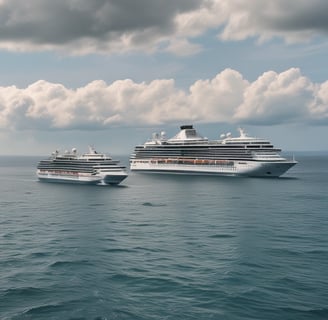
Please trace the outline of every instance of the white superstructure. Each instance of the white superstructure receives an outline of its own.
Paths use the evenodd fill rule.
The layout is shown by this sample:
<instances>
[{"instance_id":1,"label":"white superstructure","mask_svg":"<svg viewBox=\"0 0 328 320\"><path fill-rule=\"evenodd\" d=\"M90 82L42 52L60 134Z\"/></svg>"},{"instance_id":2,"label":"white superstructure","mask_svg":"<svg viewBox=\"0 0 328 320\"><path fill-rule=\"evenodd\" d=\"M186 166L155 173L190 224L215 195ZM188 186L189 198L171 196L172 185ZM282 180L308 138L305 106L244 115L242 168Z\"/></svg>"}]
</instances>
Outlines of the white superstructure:
<instances>
[{"instance_id":1,"label":"white superstructure","mask_svg":"<svg viewBox=\"0 0 328 320\"><path fill-rule=\"evenodd\" d=\"M53 182L85 183L88 184L118 184L128 176L127 172L125 167L119 164L119 160L114 160L109 156L101 153L97 153L92 147L89 147L89 153L78 155L77 151L74 147L70 152L66 151L65 153L61 154L57 151L52 154L50 158L40 161L37 167L37 176L39 180Z\"/></svg>"},{"instance_id":2,"label":"white superstructure","mask_svg":"<svg viewBox=\"0 0 328 320\"><path fill-rule=\"evenodd\" d=\"M130 170L135 171L165 173L206 174L217 175L235 175L265 177L279 177L298 162L283 158L280 154L281 150L276 148L267 140L248 136L242 129L238 129L240 133L239 137L232 137L231 133L221 135L220 140L209 140L199 135L192 125L185 125L180 128L180 132L172 138L167 139L165 133L153 134L153 137L143 145L137 145L133 153L130 158Z\"/></svg>"}]
</instances>

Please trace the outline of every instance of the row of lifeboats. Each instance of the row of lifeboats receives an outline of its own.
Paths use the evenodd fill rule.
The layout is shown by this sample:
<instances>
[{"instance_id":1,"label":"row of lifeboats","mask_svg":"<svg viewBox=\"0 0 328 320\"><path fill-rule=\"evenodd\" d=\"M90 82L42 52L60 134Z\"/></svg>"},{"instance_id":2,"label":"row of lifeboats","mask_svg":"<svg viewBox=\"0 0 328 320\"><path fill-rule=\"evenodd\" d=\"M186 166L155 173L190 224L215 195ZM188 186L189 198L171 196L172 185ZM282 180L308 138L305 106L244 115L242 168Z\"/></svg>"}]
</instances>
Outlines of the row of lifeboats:
<instances>
[{"instance_id":1,"label":"row of lifeboats","mask_svg":"<svg viewBox=\"0 0 328 320\"><path fill-rule=\"evenodd\" d=\"M228 160L218 160L198 159L193 159L173 158L168 158L166 159L154 159L150 160L151 164L175 164L196 165L209 165L228 166L233 166L235 162Z\"/></svg>"}]
</instances>

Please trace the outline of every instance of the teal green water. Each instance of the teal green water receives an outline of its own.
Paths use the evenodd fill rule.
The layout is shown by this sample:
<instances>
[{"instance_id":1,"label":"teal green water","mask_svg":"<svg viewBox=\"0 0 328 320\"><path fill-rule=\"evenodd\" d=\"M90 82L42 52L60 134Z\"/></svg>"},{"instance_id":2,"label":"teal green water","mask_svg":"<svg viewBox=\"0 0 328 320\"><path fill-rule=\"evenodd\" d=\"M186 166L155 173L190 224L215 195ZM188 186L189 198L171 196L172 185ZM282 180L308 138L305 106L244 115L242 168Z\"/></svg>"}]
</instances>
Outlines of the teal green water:
<instances>
[{"instance_id":1,"label":"teal green water","mask_svg":"<svg viewBox=\"0 0 328 320\"><path fill-rule=\"evenodd\" d=\"M147 175L133 173L118 187L91 186L43 183L38 182L35 177L35 166L39 159L31 157L0 157L0 319L204 319L328 319L328 155L299 155L299 164L281 179Z\"/></svg>"}]
</instances>

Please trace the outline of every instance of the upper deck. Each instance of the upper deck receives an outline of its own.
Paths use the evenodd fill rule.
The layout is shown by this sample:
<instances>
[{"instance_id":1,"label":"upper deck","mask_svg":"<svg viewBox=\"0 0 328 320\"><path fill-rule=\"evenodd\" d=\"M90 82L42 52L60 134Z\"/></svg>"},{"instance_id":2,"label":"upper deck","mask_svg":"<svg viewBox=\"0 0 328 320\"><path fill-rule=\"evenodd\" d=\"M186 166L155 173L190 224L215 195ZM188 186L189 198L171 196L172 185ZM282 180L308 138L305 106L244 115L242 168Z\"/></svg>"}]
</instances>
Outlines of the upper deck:
<instances>
[{"instance_id":1,"label":"upper deck","mask_svg":"<svg viewBox=\"0 0 328 320\"><path fill-rule=\"evenodd\" d=\"M230 146L234 145L237 147L239 146L246 147L249 145L262 147L267 148L273 148L273 146L268 140L260 138L252 137L248 136L243 129L239 128L239 137L232 137L231 133L223 134L219 137L222 139L214 140L210 140L207 138L200 135L192 125L185 125L180 127L180 131L176 135L169 139L166 138L165 132L158 133L154 133L151 139L149 140L143 145L144 147L158 145L179 145L202 146L207 145L211 147L215 145L224 147L225 145Z\"/></svg>"},{"instance_id":2,"label":"upper deck","mask_svg":"<svg viewBox=\"0 0 328 320\"><path fill-rule=\"evenodd\" d=\"M279 153L281 150L273 146L269 140L248 136L243 129L239 129L239 136L233 138L231 133L223 134L216 140L211 140L201 135L194 129L192 125L180 126L180 131L173 137L167 140L165 132L157 133L153 134L152 139L148 140L145 144L136 146L134 152L131 156L132 159L156 158L169 157L203 159L220 159L249 160L258 160L262 159L283 160Z\"/></svg>"}]
</instances>

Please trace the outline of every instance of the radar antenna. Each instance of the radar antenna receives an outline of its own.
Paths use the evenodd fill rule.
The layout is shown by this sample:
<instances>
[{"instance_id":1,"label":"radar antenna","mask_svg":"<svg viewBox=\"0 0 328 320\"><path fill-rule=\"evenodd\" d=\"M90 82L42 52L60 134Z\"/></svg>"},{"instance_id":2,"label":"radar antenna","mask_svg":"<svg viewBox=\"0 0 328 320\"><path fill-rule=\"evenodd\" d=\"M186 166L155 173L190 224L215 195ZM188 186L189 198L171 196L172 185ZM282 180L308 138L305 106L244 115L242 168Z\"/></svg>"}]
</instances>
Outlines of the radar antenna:
<instances>
[{"instance_id":1,"label":"radar antenna","mask_svg":"<svg viewBox=\"0 0 328 320\"><path fill-rule=\"evenodd\" d=\"M244 137L248 136L247 135L244 129L240 127L239 126L238 130L240 134L240 137L244 138Z\"/></svg>"}]
</instances>

